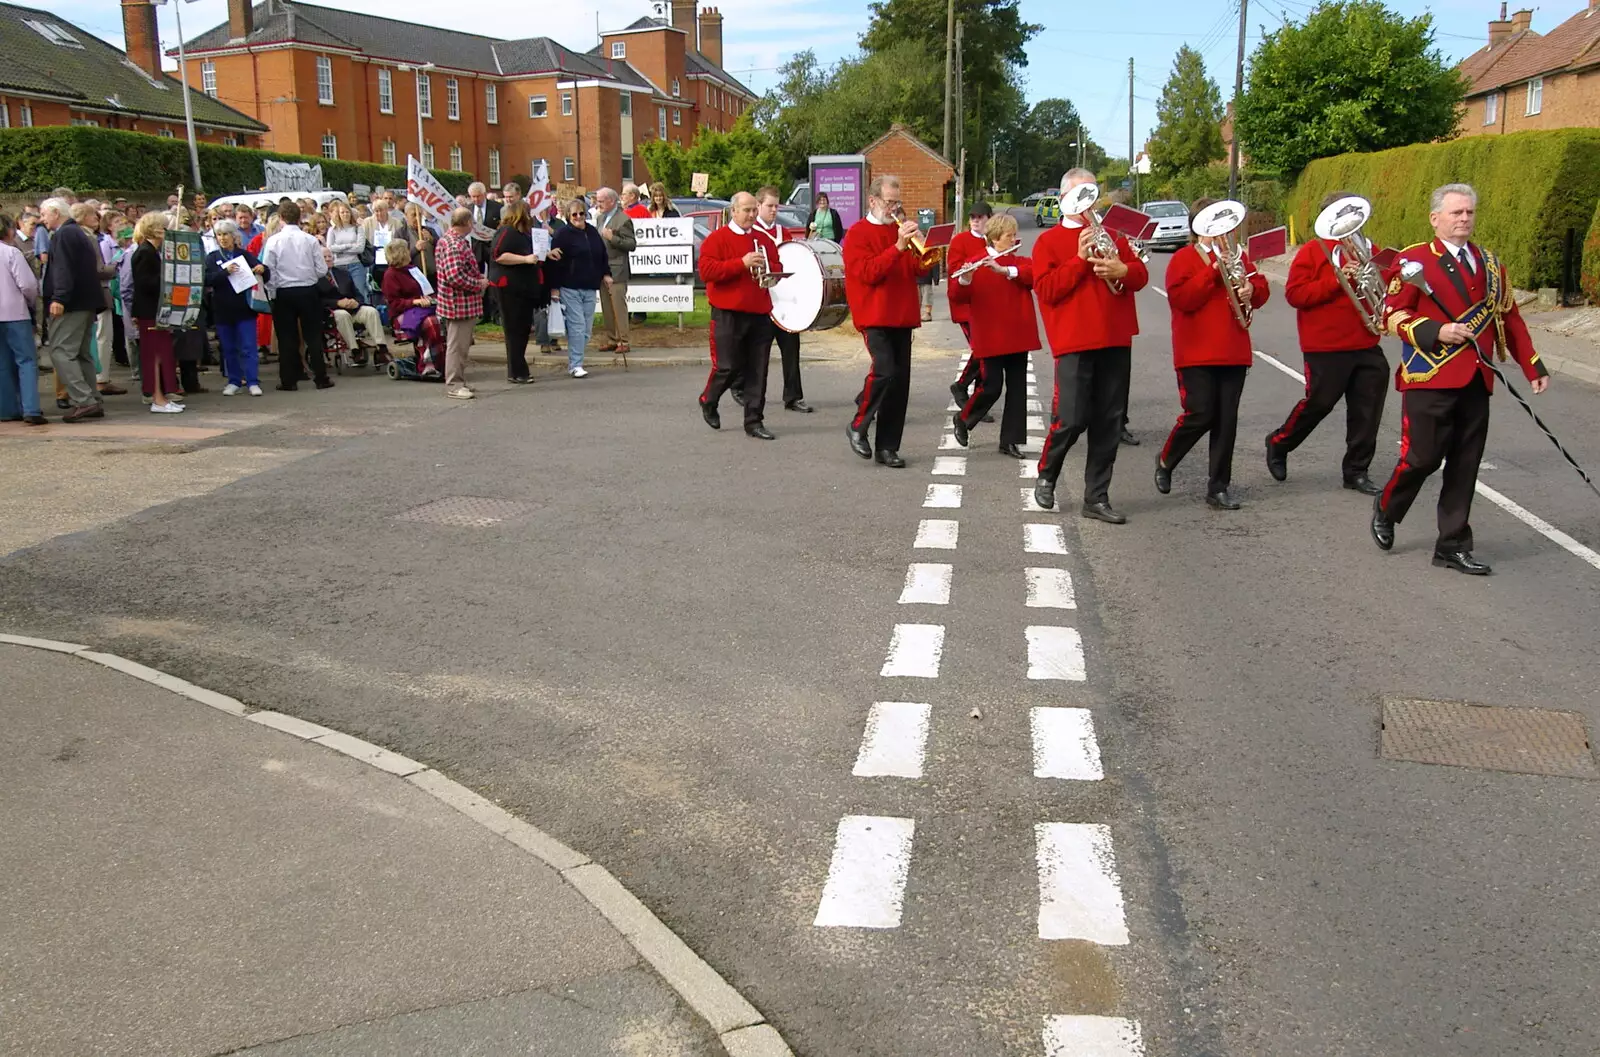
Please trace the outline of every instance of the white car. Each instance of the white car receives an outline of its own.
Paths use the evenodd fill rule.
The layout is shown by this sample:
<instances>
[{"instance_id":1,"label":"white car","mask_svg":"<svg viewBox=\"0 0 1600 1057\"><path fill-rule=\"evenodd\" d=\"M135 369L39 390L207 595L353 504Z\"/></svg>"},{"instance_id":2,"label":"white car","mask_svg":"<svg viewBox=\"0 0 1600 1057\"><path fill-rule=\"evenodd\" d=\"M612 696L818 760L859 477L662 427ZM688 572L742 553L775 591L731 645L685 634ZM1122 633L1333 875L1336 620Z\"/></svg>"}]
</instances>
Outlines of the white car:
<instances>
[{"instance_id":1,"label":"white car","mask_svg":"<svg viewBox=\"0 0 1600 1057\"><path fill-rule=\"evenodd\" d=\"M314 192L276 192L258 191L220 197L209 204L209 208L214 210L220 208L233 209L242 204L250 207L258 216L263 217L275 211L281 198L286 197L297 199L308 197L315 201L319 209L328 202L335 199L348 202L348 197L345 192L334 190L326 190Z\"/></svg>"},{"instance_id":2,"label":"white car","mask_svg":"<svg viewBox=\"0 0 1600 1057\"><path fill-rule=\"evenodd\" d=\"M1190 237L1189 209L1185 203L1177 201L1154 201L1142 205L1139 209L1156 222L1157 227L1152 237L1145 241L1146 248L1176 250L1188 244Z\"/></svg>"}]
</instances>

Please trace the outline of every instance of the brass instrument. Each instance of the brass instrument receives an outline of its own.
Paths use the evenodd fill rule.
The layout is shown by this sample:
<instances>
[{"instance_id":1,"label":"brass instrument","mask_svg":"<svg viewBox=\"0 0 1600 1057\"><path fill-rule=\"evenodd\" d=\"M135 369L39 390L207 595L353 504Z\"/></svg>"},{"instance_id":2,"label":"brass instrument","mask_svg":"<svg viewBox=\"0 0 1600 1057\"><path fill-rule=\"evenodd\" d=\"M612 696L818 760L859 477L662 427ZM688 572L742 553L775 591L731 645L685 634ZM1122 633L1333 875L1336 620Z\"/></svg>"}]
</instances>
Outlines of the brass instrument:
<instances>
[{"instance_id":1,"label":"brass instrument","mask_svg":"<svg viewBox=\"0 0 1600 1057\"><path fill-rule=\"evenodd\" d=\"M1366 327L1375 336L1383 334L1386 288L1379 268L1373 263L1371 245L1359 232L1371 216L1371 203L1358 196L1349 196L1336 201L1321 211L1314 224L1316 237L1338 242L1337 251L1343 255L1343 265L1330 261L1341 288L1354 304Z\"/></svg>"},{"instance_id":2,"label":"brass instrument","mask_svg":"<svg viewBox=\"0 0 1600 1057\"><path fill-rule=\"evenodd\" d=\"M1114 238L1103 228L1093 207L1100 197L1100 192L1096 183L1081 183L1064 192L1061 198L1061 216L1083 216L1087 222L1086 227L1091 236L1090 256L1095 259L1119 259L1120 255ZM1103 279L1112 293L1121 294L1125 286L1118 280L1107 277Z\"/></svg>"},{"instance_id":3,"label":"brass instrument","mask_svg":"<svg viewBox=\"0 0 1600 1057\"><path fill-rule=\"evenodd\" d=\"M1250 279L1253 274L1245 272L1242 259L1242 248L1234 235L1245 220L1246 207L1237 201L1225 200L1209 205L1195 217L1191 226L1196 234L1213 240L1211 245L1216 267L1223 281L1231 309L1239 325L1247 330L1251 326L1253 315Z\"/></svg>"},{"instance_id":4,"label":"brass instrument","mask_svg":"<svg viewBox=\"0 0 1600 1057\"><path fill-rule=\"evenodd\" d=\"M931 266L940 260L944 251L944 247L928 247L919 232L908 239L908 248L916 255L919 267L926 267ZM908 222L903 206L897 205L890 217L899 225Z\"/></svg>"},{"instance_id":5,"label":"brass instrument","mask_svg":"<svg viewBox=\"0 0 1600 1057\"><path fill-rule=\"evenodd\" d=\"M766 255L763 251L757 262L748 267L752 277L758 286L764 289L768 289L775 285L784 277L784 273L772 273Z\"/></svg>"}]
</instances>

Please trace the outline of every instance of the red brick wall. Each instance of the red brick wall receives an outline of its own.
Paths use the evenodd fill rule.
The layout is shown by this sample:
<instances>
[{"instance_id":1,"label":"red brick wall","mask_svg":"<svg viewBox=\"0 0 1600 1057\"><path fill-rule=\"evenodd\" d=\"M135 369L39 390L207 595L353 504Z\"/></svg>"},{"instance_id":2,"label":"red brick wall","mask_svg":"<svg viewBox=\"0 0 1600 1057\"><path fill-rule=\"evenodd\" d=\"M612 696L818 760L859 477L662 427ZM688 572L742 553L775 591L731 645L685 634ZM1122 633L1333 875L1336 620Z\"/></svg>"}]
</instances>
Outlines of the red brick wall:
<instances>
[{"instance_id":1,"label":"red brick wall","mask_svg":"<svg viewBox=\"0 0 1600 1057\"><path fill-rule=\"evenodd\" d=\"M881 175L895 175L900 178L903 206L908 217L914 218L918 209L931 208L935 210L936 224L946 221L945 189L953 180L953 169L943 162L932 157L904 135L892 135L867 153L869 178Z\"/></svg>"},{"instance_id":2,"label":"red brick wall","mask_svg":"<svg viewBox=\"0 0 1600 1057\"><path fill-rule=\"evenodd\" d=\"M1495 123L1488 125L1483 124L1486 94L1469 98L1458 131L1462 136L1491 135L1532 130L1544 130L1569 127L1600 127L1600 67L1578 72L1544 76L1540 114L1527 116L1527 81L1500 90Z\"/></svg>"}]
</instances>

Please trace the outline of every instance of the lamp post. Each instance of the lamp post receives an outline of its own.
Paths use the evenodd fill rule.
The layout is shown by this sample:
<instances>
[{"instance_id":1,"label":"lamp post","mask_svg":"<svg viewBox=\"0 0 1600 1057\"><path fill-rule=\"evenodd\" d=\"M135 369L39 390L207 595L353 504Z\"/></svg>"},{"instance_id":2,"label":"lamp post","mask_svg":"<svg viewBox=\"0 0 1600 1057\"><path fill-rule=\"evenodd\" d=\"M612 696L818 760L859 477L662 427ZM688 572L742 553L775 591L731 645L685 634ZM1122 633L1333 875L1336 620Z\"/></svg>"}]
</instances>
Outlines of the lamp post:
<instances>
[{"instance_id":1,"label":"lamp post","mask_svg":"<svg viewBox=\"0 0 1600 1057\"><path fill-rule=\"evenodd\" d=\"M178 42L178 53L187 139L191 165L191 171L195 189L200 190L202 186L192 111L181 21L181 9L183 2L193 2L193 0L181 0L174 4ZM157 5L164 5L168 0L150 0Z\"/></svg>"},{"instance_id":2,"label":"lamp post","mask_svg":"<svg viewBox=\"0 0 1600 1057\"><path fill-rule=\"evenodd\" d=\"M420 162L424 162L426 168L422 104L422 81L427 71L434 69L436 64L428 62L420 64L403 64L398 67L401 71L409 71L414 73L417 120L418 149L417 156Z\"/></svg>"}]
</instances>

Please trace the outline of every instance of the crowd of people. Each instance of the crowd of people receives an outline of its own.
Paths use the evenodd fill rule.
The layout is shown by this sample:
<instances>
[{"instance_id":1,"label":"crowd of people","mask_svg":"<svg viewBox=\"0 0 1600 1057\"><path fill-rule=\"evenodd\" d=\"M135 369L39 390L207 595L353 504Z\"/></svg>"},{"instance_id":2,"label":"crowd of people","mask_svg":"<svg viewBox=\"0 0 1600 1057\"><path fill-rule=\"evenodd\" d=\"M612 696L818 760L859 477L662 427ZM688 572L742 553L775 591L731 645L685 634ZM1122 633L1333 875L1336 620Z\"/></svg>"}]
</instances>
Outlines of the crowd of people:
<instances>
[{"instance_id":1,"label":"crowd of people","mask_svg":"<svg viewBox=\"0 0 1600 1057\"><path fill-rule=\"evenodd\" d=\"M564 338L568 375L583 379L598 304L605 332L597 351L629 352L628 254L635 246L633 218L678 215L663 184L645 191L631 183L561 203L544 217L534 217L515 182L494 190L474 182L445 222L384 189L364 202L286 194L261 213L247 204L208 206L202 194L186 204L172 193L163 211L125 200L80 199L64 186L12 217L0 213L0 420L45 425L39 375L54 373L56 407L65 423L105 417L107 398L129 394L111 378L113 365L127 368L152 413L182 413L188 395L207 392L201 373L219 367L224 395L262 396L260 365L278 363L278 391L295 391L303 380L328 389L330 356L355 366L384 364L409 343L408 365L417 377L442 380L447 397L473 398L465 373L477 324L498 321L505 329L508 380L523 385L533 380L527 356L530 340L545 354L560 355ZM158 324L162 290L162 245L171 231L197 231L205 251L200 319L190 328Z\"/></svg>"}]
</instances>

